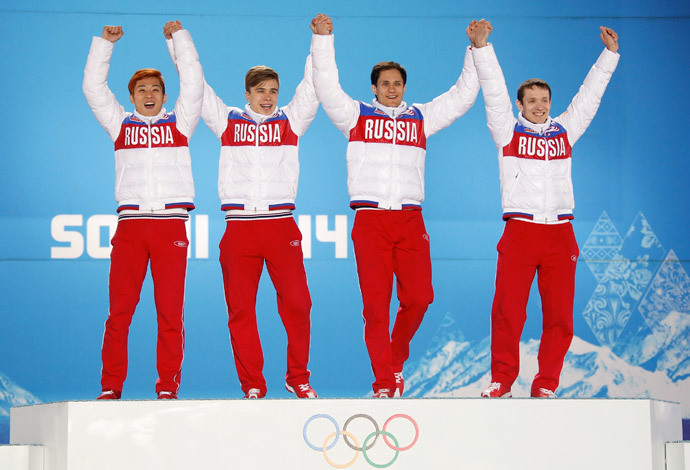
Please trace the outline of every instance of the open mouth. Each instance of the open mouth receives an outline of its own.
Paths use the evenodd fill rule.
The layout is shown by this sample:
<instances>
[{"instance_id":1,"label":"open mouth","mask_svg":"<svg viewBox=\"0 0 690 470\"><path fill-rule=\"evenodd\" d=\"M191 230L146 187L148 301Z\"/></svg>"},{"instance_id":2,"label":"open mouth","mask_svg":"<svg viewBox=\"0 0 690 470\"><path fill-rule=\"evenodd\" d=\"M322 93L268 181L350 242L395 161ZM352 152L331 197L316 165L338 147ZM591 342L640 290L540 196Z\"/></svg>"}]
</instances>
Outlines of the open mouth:
<instances>
[{"instance_id":1,"label":"open mouth","mask_svg":"<svg viewBox=\"0 0 690 470\"><path fill-rule=\"evenodd\" d=\"M155 103L151 102L146 102L145 104L144 102L144 107L149 110L150 110L154 109L155 105Z\"/></svg>"}]
</instances>

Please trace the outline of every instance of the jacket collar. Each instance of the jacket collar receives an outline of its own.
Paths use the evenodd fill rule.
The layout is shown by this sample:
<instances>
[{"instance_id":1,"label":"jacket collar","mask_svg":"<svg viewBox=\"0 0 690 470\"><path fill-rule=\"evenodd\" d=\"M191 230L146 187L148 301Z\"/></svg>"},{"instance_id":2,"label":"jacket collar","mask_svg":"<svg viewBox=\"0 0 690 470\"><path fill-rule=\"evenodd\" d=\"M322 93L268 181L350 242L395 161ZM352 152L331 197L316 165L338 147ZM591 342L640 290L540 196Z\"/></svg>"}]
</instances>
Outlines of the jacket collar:
<instances>
[{"instance_id":1,"label":"jacket collar","mask_svg":"<svg viewBox=\"0 0 690 470\"><path fill-rule=\"evenodd\" d=\"M269 115L260 114L254 111L250 108L249 104L245 104L245 113L249 115L257 124L261 124L268 119L275 116L278 112L278 107L276 106L273 113Z\"/></svg>"},{"instance_id":2,"label":"jacket collar","mask_svg":"<svg viewBox=\"0 0 690 470\"><path fill-rule=\"evenodd\" d=\"M381 104L378 100L374 98L372 102L373 106L382 111L386 113L390 118L395 118L401 114L408 109L408 107L405 101L402 101L400 105L396 107L388 107Z\"/></svg>"},{"instance_id":3,"label":"jacket collar","mask_svg":"<svg viewBox=\"0 0 690 470\"><path fill-rule=\"evenodd\" d=\"M135 110L134 109L133 115L144 122L149 123L147 124L152 124L156 122L162 118L167 114L167 112L165 108L161 108L161 110L157 115L153 116L145 116L139 113Z\"/></svg>"},{"instance_id":4,"label":"jacket collar","mask_svg":"<svg viewBox=\"0 0 690 470\"><path fill-rule=\"evenodd\" d=\"M545 131L550 128L552 124L552 120L551 116L548 116L546 122L541 124L534 123L528 120L523 116L522 112L518 112L518 120L521 126L537 131L541 136Z\"/></svg>"}]
</instances>

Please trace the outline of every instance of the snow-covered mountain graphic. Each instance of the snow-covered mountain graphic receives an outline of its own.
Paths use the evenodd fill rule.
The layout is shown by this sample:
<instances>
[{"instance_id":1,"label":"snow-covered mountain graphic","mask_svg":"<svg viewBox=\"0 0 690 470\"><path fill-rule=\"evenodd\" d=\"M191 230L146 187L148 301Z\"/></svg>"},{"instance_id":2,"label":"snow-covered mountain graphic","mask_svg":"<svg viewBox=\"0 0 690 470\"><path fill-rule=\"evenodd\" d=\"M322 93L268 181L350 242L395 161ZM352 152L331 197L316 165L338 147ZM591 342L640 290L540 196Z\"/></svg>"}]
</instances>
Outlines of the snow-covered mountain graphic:
<instances>
[{"instance_id":1,"label":"snow-covered mountain graphic","mask_svg":"<svg viewBox=\"0 0 690 470\"><path fill-rule=\"evenodd\" d=\"M690 418L690 408L687 397L690 397L690 378L674 381L663 372L657 371L652 372L630 364L616 355L607 346L595 346L575 336L565 360L558 395L565 398L635 398L646 397L683 403L684 418ZM429 350L426 356L406 369L406 397L478 397L490 382L490 344L487 338L475 344L465 341L448 341L444 347L435 351ZM537 357L539 341L532 339L520 344L521 367L519 376L512 388L513 397L529 397L532 380L537 372Z\"/></svg>"},{"instance_id":2,"label":"snow-covered mountain graphic","mask_svg":"<svg viewBox=\"0 0 690 470\"><path fill-rule=\"evenodd\" d=\"M29 392L19 386L4 374L0 372L0 443L9 443L9 426L10 408L14 406L21 406L42 403L39 399Z\"/></svg>"},{"instance_id":3,"label":"snow-covered mountain graphic","mask_svg":"<svg viewBox=\"0 0 690 470\"><path fill-rule=\"evenodd\" d=\"M621 238L607 214L603 212L581 251L585 262L598 283L582 313L600 345L589 344L576 335L566 357L558 391L559 396L576 398L607 397L649 397L682 403L684 418L690 418L690 278L673 250L666 252L643 214L639 214ZM490 382L490 338L472 342L466 340L455 318L448 313L424 357L406 366L406 397L477 397ZM520 344L521 360L520 376L512 388L514 396L529 396L531 382L537 371L538 340L533 339Z\"/></svg>"}]
</instances>

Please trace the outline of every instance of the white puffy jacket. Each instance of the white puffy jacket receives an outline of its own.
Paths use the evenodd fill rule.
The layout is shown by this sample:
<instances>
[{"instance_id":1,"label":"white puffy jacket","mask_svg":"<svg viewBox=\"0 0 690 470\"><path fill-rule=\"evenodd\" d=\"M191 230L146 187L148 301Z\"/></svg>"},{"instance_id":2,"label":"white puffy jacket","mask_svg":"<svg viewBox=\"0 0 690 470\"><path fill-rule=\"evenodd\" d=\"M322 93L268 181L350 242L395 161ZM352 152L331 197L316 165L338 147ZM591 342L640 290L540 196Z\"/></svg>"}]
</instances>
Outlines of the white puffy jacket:
<instances>
[{"instance_id":1,"label":"white puffy jacket","mask_svg":"<svg viewBox=\"0 0 690 470\"><path fill-rule=\"evenodd\" d=\"M493 46L489 44L485 47L471 49L485 100L488 126L498 151L503 213L503 219L518 218L544 224L563 222L573 218L574 200L571 173L571 148L586 130L597 111L602 97L619 60L619 54L604 49L565 112L553 119L549 117L544 124L531 123L519 113L517 120L513 115L512 104Z\"/></svg>"},{"instance_id":2,"label":"white puffy jacket","mask_svg":"<svg viewBox=\"0 0 690 470\"><path fill-rule=\"evenodd\" d=\"M115 145L115 197L119 204L118 211L125 209L136 209L148 211L178 208L193 209L194 188L188 143L200 118L203 92L203 72L191 36L187 30L179 30L172 35L178 55L178 70L180 78L180 94L172 112L167 112L164 107L157 116L144 116L136 112L126 112L109 88L107 82L109 67L114 44L100 37L93 38L84 73L83 91L87 101L98 121L108 133Z\"/></svg>"},{"instance_id":3,"label":"white puffy jacket","mask_svg":"<svg viewBox=\"0 0 690 470\"><path fill-rule=\"evenodd\" d=\"M314 84L317 95L331 121L349 140L347 151L348 185L351 207L375 207L396 210L408 208L421 208L421 203L424 199L424 178L426 139L452 123L473 105L479 90L479 84L469 48L466 52L462 73L454 86L431 102L409 106L404 102L396 108L385 107L375 100L371 105L351 99L341 88L335 58L333 35L315 35L312 40L312 54L314 66Z\"/></svg>"},{"instance_id":4,"label":"white puffy jacket","mask_svg":"<svg viewBox=\"0 0 690 470\"><path fill-rule=\"evenodd\" d=\"M218 190L222 210L250 210L257 211L294 209L299 177L298 140L306 131L316 115L318 103L313 86L311 56L306 61L304 78L297 87L294 97L288 104L267 117L253 112L248 105L243 109L226 106L209 85L205 84L202 117L207 125L221 141L218 184Z\"/></svg>"}]
</instances>

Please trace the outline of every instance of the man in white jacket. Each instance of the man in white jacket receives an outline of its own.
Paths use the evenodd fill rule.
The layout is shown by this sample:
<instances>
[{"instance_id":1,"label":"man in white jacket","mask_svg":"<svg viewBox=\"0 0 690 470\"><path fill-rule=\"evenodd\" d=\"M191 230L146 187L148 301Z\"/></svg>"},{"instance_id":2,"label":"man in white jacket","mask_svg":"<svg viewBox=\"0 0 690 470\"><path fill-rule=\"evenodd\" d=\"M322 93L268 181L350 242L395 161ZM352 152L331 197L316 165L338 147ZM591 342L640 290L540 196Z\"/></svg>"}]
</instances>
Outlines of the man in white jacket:
<instances>
[{"instance_id":1,"label":"man in white jacket","mask_svg":"<svg viewBox=\"0 0 690 470\"><path fill-rule=\"evenodd\" d=\"M113 46L123 35L122 26L105 26L101 37L93 38L84 74L83 92L95 116L114 142L116 175L115 190L119 216L116 232L113 238L109 279L110 307L103 340L102 357L101 399L120 399L127 372L128 359L127 346L129 329L150 260L158 323L157 360L158 379L155 388L159 399L176 399L179 387L184 348L184 299L188 242L185 226L189 210L193 209L194 190L188 144L200 117L203 91L203 72L190 34L175 20L164 26L164 35L175 43L179 56L180 95L171 113L162 108L167 99L164 82L159 71L150 68L136 71L129 83L130 100L135 106L135 112L126 112L108 87L107 80Z\"/></svg>"},{"instance_id":2,"label":"man in white jacket","mask_svg":"<svg viewBox=\"0 0 690 470\"><path fill-rule=\"evenodd\" d=\"M242 108L227 106L205 82L202 115L203 120L221 142L218 187L221 209L225 211L226 229L220 244L220 257L229 319L228 323L235 365L245 398L264 398L268 388L263 373L264 359L257 326L256 297L264 262L277 293L278 311L287 333L287 370L285 376L285 388L300 398L317 398L309 380L310 321L311 303L301 245L302 235L293 217L299 175L298 140L306 131L316 115L318 103L312 84L312 66L310 55L306 62L304 77L290 102L285 107L277 108L280 84L277 71L265 66L252 67L245 76L245 97L248 103ZM174 61L177 52L169 40L169 49Z\"/></svg>"},{"instance_id":3,"label":"man in white jacket","mask_svg":"<svg viewBox=\"0 0 690 470\"><path fill-rule=\"evenodd\" d=\"M314 64L314 83L317 95L330 119L349 140L347 151L348 185L351 206L356 212L352 233L360 287L363 299L364 335L375 379L372 388L376 398L399 397L404 392L403 366L409 355L409 345L433 299L429 238L422 218L421 205L424 198L424 172L427 138L451 124L474 104L480 87L468 47L461 76L452 88L429 103L408 105L403 99L406 89L406 70L396 62L383 62L374 66L371 76L372 91L376 97L371 104L352 99L340 87L335 57L331 18L320 13L313 21L312 55ZM389 333L389 315L393 277L395 276L399 305L392 333Z\"/></svg>"},{"instance_id":4,"label":"man in white jacket","mask_svg":"<svg viewBox=\"0 0 690 470\"><path fill-rule=\"evenodd\" d=\"M506 224L498 247L496 286L491 318L491 385L480 395L484 397L512 397L511 387L519 374L519 343L526 316L526 307L532 282L536 273L542 301L543 327L538 357L539 370L532 383L531 397L555 398L563 362L573 336L573 308L575 272L579 251L570 221L573 217L574 201L571 174L571 148L587 129L595 115L605 90L619 60L617 34L609 28L601 27L601 38L605 47L565 112L555 118L550 117L551 91L547 83L538 79L527 80L519 87L516 104L520 112L515 119L503 75L492 46L486 42L492 28L488 22L475 23L469 34L472 44L472 53L484 96L488 126L498 151L503 213Z\"/></svg>"}]
</instances>

